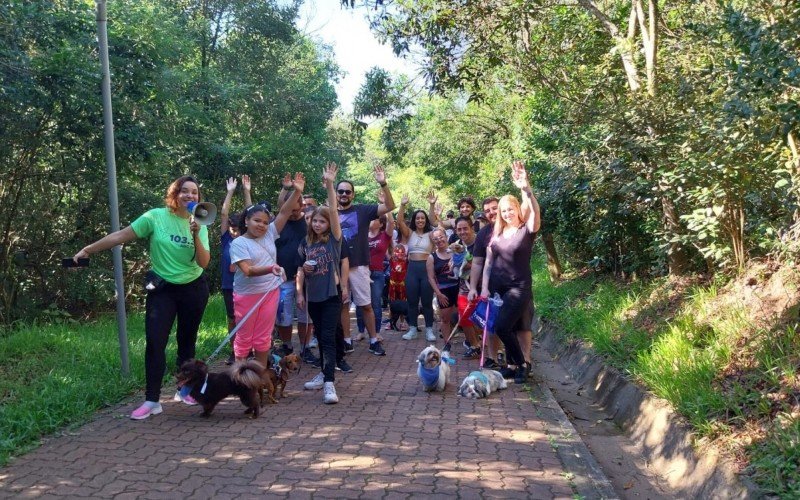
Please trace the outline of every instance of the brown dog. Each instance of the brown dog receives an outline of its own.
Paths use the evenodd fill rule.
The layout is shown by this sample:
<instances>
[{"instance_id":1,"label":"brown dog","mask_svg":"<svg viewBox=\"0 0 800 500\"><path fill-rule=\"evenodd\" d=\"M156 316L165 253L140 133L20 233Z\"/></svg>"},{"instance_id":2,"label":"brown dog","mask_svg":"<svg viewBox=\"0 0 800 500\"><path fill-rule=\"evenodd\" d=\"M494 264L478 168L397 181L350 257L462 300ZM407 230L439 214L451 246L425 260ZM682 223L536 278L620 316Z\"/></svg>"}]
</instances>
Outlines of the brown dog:
<instances>
[{"instance_id":1,"label":"brown dog","mask_svg":"<svg viewBox=\"0 0 800 500\"><path fill-rule=\"evenodd\" d=\"M276 397L283 398L286 384L290 373L294 374L299 372L301 365L301 358L296 354L289 354L280 359L277 365L270 363L270 367L265 371L262 377L263 384L259 392L261 399L261 405L265 405L264 392L266 392L267 402L273 404L277 403Z\"/></svg>"}]
</instances>

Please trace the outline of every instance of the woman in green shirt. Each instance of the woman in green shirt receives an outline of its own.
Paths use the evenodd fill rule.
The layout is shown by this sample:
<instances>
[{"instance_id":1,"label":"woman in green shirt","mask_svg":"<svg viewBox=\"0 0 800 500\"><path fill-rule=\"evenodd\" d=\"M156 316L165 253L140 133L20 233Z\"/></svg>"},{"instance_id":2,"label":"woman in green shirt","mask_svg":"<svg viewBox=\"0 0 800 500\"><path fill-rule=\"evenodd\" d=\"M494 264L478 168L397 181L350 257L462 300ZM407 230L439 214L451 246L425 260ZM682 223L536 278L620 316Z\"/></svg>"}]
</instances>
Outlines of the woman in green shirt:
<instances>
[{"instance_id":1,"label":"woman in green shirt","mask_svg":"<svg viewBox=\"0 0 800 500\"><path fill-rule=\"evenodd\" d=\"M198 225L187 209L188 203L201 201L199 183L192 176L182 176L174 181L167 190L165 198L166 207L151 209L135 220L130 226L108 235L82 249L74 256L74 260L141 238L149 239L149 249L152 271L162 280L151 280L147 288L145 328L146 340L145 363L146 387L146 401L131 414L131 418L139 420L161 413L163 409L159 403L161 384L166 368L166 348L172 327L177 317L177 366L194 357L197 333L210 293L203 272L210 260L207 227ZM190 396L182 397L177 394L175 398L189 404L197 404Z\"/></svg>"}]
</instances>

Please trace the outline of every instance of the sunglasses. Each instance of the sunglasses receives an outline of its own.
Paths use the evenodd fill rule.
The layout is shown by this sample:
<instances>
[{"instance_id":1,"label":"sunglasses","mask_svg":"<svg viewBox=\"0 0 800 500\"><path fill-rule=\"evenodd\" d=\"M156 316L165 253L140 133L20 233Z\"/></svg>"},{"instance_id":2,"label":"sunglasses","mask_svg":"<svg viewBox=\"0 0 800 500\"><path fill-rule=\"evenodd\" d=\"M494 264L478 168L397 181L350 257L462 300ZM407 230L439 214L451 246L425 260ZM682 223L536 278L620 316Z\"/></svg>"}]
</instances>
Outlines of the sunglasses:
<instances>
[{"instance_id":1,"label":"sunglasses","mask_svg":"<svg viewBox=\"0 0 800 500\"><path fill-rule=\"evenodd\" d=\"M350 195L354 192L352 190L342 189L338 189L337 192L340 195Z\"/></svg>"}]
</instances>

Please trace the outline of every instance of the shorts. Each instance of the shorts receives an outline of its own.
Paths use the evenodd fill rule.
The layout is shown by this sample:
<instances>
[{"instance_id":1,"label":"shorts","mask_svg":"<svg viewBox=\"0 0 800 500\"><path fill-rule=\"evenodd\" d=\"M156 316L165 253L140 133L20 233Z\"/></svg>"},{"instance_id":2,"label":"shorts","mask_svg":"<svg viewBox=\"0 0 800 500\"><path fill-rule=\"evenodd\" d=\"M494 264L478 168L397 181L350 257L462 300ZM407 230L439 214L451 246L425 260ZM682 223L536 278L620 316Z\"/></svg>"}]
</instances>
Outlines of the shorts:
<instances>
[{"instance_id":1,"label":"shorts","mask_svg":"<svg viewBox=\"0 0 800 500\"><path fill-rule=\"evenodd\" d=\"M288 327L292 326L295 313L296 311L298 323L310 323L308 316L307 310L296 307L296 286L294 281L290 280L280 285L280 298L278 308L279 313L276 319L276 326L283 327Z\"/></svg>"},{"instance_id":2,"label":"shorts","mask_svg":"<svg viewBox=\"0 0 800 500\"><path fill-rule=\"evenodd\" d=\"M351 267L349 271L349 285L352 302L357 306L361 307L371 305L372 301L371 296L371 272L368 265Z\"/></svg>"},{"instance_id":3,"label":"shorts","mask_svg":"<svg viewBox=\"0 0 800 500\"><path fill-rule=\"evenodd\" d=\"M458 286L452 286L446 288L440 289L441 293L445 295L448 301L448 305L446 308L456 307L459 294L458 293ZM439 305L439 309L446 309L440 303Z\"/></svg>"},{"instance_id":4,"label":"shorts","mask_svg":"<svg viewBox=\"0 0 800 500\"><path fill-rule=\"evenodd\" d=\"M470 327L474 325L469 318L471 314L474 309L474 306L468 309L469 302L468 300L468 296L466 295L459 294L457 300L458 314L461 319L458 326L465 327Z\"/></svg>"},{"instance_id":5,"label":"shorts","mask_svg":"<svg viewBox=\"0 0 800 500\"><path fill-rule=\"evenodd\" d=\"M233 289L222 289L222 294L226 312L227 317L230 321L234 319L234 312Z\"/></svg>"},{"instance_id":6,"label":"shorts","mask_svg":"<svg viewBox=\"0 0 800 500\"><path fill-rule=\"evenodd\" d=\"M534 317L535 310L532 298L527 300L523 307L524 307L523 311L520 317L517 321L514 326L514 331L518 332L521 331L532 331L532 324Z\"/></svg>"}]
</instances>

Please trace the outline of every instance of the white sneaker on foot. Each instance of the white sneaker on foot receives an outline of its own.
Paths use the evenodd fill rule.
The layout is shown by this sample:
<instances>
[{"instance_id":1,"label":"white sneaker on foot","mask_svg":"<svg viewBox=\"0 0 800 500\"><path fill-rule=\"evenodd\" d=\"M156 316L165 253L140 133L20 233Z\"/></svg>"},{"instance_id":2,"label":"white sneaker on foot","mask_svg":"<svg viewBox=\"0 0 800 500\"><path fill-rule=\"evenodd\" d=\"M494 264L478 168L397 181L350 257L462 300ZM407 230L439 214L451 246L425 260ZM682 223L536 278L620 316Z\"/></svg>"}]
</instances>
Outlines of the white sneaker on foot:
<instances>
[{"instance_id":1,"label":"white sneaker on foot","mask_svg":"<svg viewBox=\"0 0 800 500\"><path fill-rule=\"evenodd\" d=\"M426 328L426 340L432 342L436 342L437 338L431 327L427 327L429 328Z\"/></svg>"},{"instance_id":2,"label":"white sneaker on foot","mask_svg":"<svg viewBox=\"0 0 800 500\"><path fill-rule=\"evenodd\" d=\"M419 334L419 333L416 327L410 327L407 333L405 333L402 337L402 339L407 340L413 340L417 338Z\"/></svg>"},{"instance_id":3,"label":"white sneaker on foot","mask_svg":"<svg viewBox=\"0 0 800 500\"><path fill-rule=\"evenodd\" d=\"M319 372L313 379L309 381L304 384L304 388L307 390L317 390L323 388L324 382L324 376L322 372Z\"/></svg>"},{"instance_id":4,"label":"white sneaker on foot","mask_svg":"<svg viewBox=\"0 0 800 500\"><path fill-rule=\"evenodd\" d=\"M336 393L334 382L324 382L324 391L323 402L326 404L333 404L338 403L339 399Z\"/></svg>"}]
</instances>

